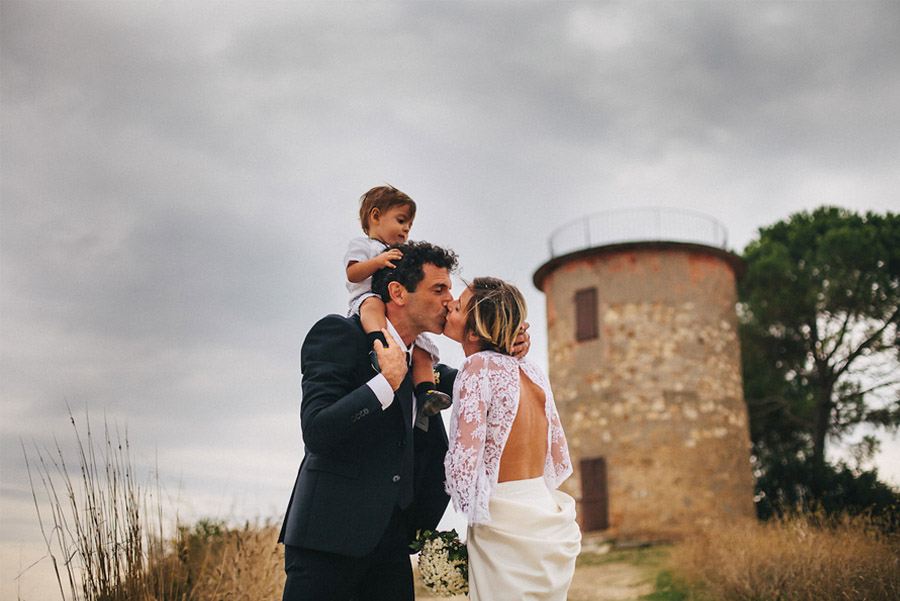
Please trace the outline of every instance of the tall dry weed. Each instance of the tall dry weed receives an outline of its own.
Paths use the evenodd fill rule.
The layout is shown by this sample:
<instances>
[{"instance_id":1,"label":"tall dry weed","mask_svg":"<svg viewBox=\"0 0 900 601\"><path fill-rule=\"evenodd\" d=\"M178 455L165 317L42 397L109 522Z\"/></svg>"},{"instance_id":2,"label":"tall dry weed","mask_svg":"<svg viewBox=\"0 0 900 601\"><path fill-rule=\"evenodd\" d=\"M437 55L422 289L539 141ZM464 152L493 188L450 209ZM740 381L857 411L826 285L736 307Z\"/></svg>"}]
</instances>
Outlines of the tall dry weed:
<instances>
[{"instance_id":1,"label":"tall dry weed","mask_svg":"<svg viewBox=\"0 0 900 601\"><path fill-rule=\"evenodd\" d=\"M145 569L147 558L160 547L149 535L145 520L147 496L136 480L126 433L113 432L105 422L102 440L96 440L87 418L84 438L70 413L77 446L75 461L67 458L58 442L52 450L36 449L31 458L23 446L36 512L62 599L112 601L141 598L146 590Z\"/></svg>"},{"instance_id":2,"label":"tall dry weed","mask_svg":"<svg viewBox=\"0 0 900 601\"><path fill-rule=\"evenodd\" d=\"M720 601L893 601L900 598L900 540L896 534L887 534L874 520L864 517L827 518L817 514L793 516L765 523L750 521L716 526L676 547L672 554L672 568L697 592L696 598Z\"/></svg>"},{"instance_id":3,"label":"tall dry weed","mask_svg":"<svg viewBox=\"0 0 900 601\"><path fill-rule=\"evenodd\" d=\"M155 489L139 485L131 458L127 434L111 430L105 423L102 440L96 439L86 418L86 436L82 436L75 419L70 415L77 445L73 462L57 443L53 450L35 449L31 455L24 449L35 507L61 600L86 601L268 601L279 597L284 584L283 551L277 543L277 530L272 524L227 528L224 523L202 520L189 529L164 514L157 481Z\"/></svg>"}]
</instances>

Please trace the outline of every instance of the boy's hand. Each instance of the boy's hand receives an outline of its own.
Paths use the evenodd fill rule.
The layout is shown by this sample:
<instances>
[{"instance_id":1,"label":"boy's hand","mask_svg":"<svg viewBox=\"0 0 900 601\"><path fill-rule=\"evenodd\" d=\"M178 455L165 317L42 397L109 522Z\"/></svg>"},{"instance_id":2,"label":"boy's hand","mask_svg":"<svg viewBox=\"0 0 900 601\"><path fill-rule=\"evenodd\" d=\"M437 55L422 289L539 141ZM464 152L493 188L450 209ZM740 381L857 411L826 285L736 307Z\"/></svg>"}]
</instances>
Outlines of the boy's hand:
<instances>
[{"instance_id":1,"label":"boy's hand","mask_svg":"<svg viewBox=\"0 0 900 601\"><path fill-rule=\"evenodd\" d=\"M524 322L518 333L511 350L512 355L520 359L526 355L530 349L530 336L527 331L530 326L529 322Z\"/></svg>"},{"instance_id":2,"label":"boy's hand","mask_svg":"<svg viewBox=\"0 0 900 601\"><path fill-rule=\"evenodd\" d=\"M408 370L407 355L401 348L396 339L388 332L386 328L381 329L387 343L386 348L379 339L374 342L373 347L377 357L381 373L395 392L402 383Z\"/></svg>"},{"instance_id":3,"label":"boy's hand","mask_svg":"<svg viewBox=\"0 0 900 601\"><path fill-rule=\"evenodd\" d=\"M392 262L402 259L403 253L398 249L390 249L374 257L380 268L394 268L397 266Z\"/></svg>"}]
</instances>

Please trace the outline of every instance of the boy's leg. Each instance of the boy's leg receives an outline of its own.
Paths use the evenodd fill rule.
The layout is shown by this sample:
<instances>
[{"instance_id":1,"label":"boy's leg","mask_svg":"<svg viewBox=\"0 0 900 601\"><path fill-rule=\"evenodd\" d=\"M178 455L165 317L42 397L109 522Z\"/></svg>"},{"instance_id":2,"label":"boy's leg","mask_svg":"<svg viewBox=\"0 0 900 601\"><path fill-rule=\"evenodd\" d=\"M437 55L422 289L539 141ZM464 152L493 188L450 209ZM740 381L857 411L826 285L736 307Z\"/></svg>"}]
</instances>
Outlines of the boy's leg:
<instances>
[{"instance_id":1,"label":"boy's leg","mask_svg":"<svg viewBox=\"0 0 900 601\"><path fill-rule=\"evenodd\" d=\"M378 363L377 356L372 348L376 340L380 340L384 346L388 344L381 330L387 326L385 304L380 298L372 296L365 299L361 304L359 308L360 320L366 335L370 349L369 354L373 368L377 371L381 371Z\"/></svg>"},{"instance_id":2,"label":"boy's leg","mask_svg":"<svg viewBox=\"0 0 900 601\"><path fill-rule=\"evenodd\" d=\"M418 346L414 346L412 354L412 372L417 402L417 406L425 417L431 416L450 406L452 402L450 396L437 390L435 385L432 358L428 352Z\"/></svg>"},{"instance_id":3,"label":"boy's leg","mask_svg":"<svg viewBox=\"0 0 900 601\"><path fill-rule=\"evenodd\" d=\"M365 299L361 304L359 310L360 318L364 331L368 334L376 333L381 334L381 329L386 327L386 308L384 303L380 298L372 296Z\"/></svg>"},{"instance_id":4,"label":"boy's leg","mask_svg":"<svg viewBox=\"0 0 900 601\"><path fill-rule=\"evenodd\" d=\"M431 384L430 388L434 389L434 373L431 355L426 350L414 345L412 353L412 371L413 381L417 389L419 384Z\"/></svg>"}]
</instances>

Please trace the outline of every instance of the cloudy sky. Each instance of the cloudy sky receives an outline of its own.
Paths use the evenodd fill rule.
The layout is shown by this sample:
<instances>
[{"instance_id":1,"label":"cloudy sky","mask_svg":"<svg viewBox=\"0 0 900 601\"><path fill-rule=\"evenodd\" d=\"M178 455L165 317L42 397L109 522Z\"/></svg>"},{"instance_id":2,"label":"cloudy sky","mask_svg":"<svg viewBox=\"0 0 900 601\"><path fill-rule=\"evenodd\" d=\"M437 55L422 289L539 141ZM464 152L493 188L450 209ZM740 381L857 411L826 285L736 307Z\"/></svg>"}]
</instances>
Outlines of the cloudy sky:
<instances>
[{"instance_id":1,"label":"cloudy sky","mask_svg":"<svg viewBox=\"0 0 900 601\"><path fill-rule=\"evenodd\" d=\"M2 104L2 212L0 216L2 328L2 526L0 594L15 599L14 573L42 555L20 445L71 444L66 408L127 427L138 464L158 465L168 491L184 516L277 517L284 508L298 463L298 343L315 319L346 307L341 260L347 239L358 234L357 199L367 188L390 181L420 203L413 236L452 247L461 255L463 276L497 275L520 283L530 304L537 360L546 363L543 297L531 284L531 273L548 258L547 239L553 228L583 215L610 209L653 205L703 211L728 227L730 248L740 251L760 226L827 202L859 210L900 211L900 4L895 2L693 3L408 2L404 3L185 2L3 2L0 9ZM900 443L887 437L878 462L885 476L900 485ZM46 561L23 576L18 593L30 600L50 573ZM449 361L462 356L447 344Z\"/></svg>"}]
</instances>

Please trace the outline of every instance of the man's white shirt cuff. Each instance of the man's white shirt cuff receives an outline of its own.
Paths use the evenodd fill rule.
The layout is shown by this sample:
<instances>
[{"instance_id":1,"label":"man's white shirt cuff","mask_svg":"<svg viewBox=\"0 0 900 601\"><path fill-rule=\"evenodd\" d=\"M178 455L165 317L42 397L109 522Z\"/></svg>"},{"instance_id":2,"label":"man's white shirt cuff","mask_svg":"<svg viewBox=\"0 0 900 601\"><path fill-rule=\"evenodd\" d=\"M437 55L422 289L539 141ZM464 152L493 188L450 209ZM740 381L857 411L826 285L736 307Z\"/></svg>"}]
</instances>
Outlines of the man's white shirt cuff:
<instances>
[{"instance_id":1,"label":"man's white shirt cuff","mask_svg":"<svg viewBox=\"0 0 900 601\"><path fill-rule=\"evenodd\" d=\"M387 409L392 403L394 398L394 391L383 375L380 373L367 382L367 384L376 396L382 406L383 410Z\"/></svg>"}]
</instances>

